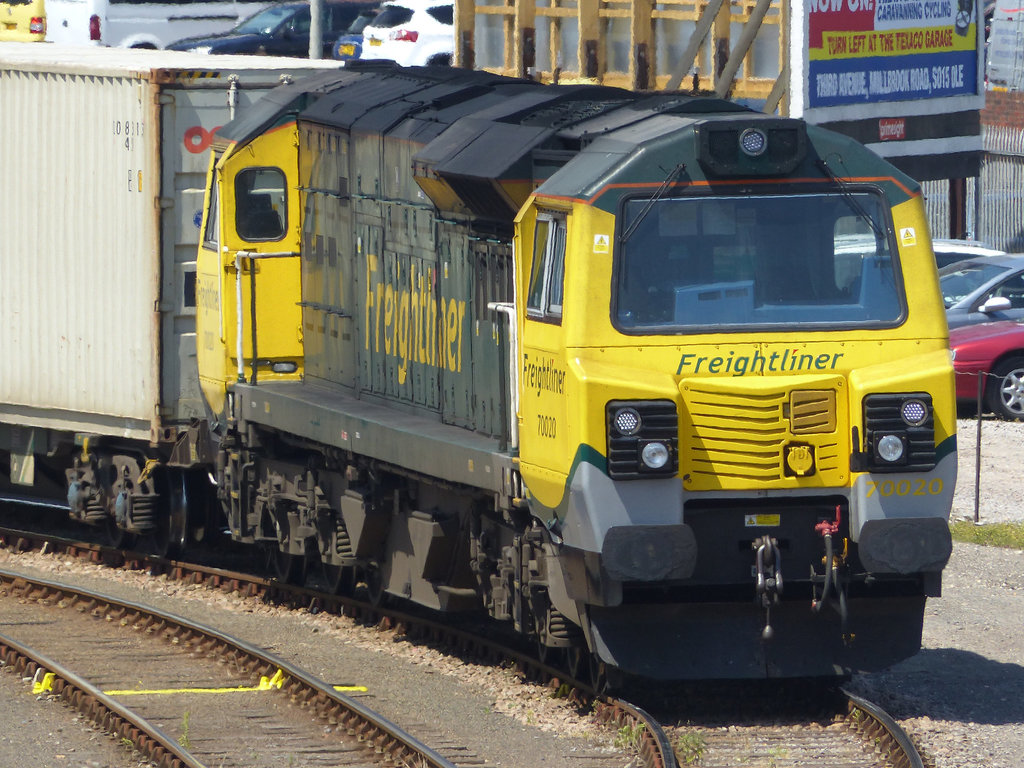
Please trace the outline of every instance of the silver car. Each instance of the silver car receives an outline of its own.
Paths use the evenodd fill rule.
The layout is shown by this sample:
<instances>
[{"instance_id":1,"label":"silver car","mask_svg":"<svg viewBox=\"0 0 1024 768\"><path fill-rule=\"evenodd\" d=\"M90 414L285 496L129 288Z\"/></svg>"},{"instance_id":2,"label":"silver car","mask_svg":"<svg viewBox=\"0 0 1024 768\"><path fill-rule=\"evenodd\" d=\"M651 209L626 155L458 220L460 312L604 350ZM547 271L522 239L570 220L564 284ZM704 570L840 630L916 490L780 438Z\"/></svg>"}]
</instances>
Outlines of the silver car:
<instances>
[{"instance_id":1,"label":"silver car","mask_svg":"<svg viewBox=\"0 0 1024 768\"><path fill-rule=\"evenodd\" d=\"M992 256L962 260L939 270L940 286L943 294L949 328L977 323L1001 320L1024 319L1024 254L1007 254L1000 256Z\"/></svg>"}]
</instances>

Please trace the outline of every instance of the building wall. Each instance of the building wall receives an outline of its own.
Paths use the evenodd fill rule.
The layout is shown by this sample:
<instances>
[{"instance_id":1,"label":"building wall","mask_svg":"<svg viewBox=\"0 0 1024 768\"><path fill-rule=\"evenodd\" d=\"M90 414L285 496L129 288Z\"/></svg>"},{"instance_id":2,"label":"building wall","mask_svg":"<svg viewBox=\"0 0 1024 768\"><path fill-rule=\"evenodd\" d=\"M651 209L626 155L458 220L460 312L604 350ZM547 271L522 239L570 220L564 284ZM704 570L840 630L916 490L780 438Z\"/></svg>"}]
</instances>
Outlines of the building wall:
<instances>
[{"instance_id":1,"label":"building wall","mask_svg":"<svg viewBox=\"0 0 1024 768\"><path fill-rule=\"evenodd\" d=\"M984 125L1004 126L1024 128L1024 92L994 91L986 91L986 105L981 114L981 120Z\"/></svg>"}]
</instances>

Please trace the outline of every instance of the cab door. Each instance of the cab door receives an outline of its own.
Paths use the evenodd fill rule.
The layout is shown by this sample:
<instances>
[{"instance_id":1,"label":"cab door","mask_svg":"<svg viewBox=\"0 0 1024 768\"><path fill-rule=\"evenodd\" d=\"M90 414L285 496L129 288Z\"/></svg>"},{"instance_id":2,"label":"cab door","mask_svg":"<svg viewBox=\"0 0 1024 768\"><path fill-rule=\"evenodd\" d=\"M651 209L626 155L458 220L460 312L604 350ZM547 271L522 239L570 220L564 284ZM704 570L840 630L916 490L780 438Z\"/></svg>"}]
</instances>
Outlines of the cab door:
<instances>
[{"instance_id":1,"label":"cab door","mask_svg":"<svg viewBox=\"0 0 1024 768\"><path fill-rule=\"evenodd\" d=\"M553 210L540 210L531 228L532 241L527 236L520 241L530 250L524 257L522 269L528 270L521 346L520 395L520 454L524 477L531 476L530 491L545 506L554 507L562 497L571 456L566 455L570 430L567 418L569 374L564 330L562 324L566 248L569 220L567 213Z\"/></svg>"}]
</instances>

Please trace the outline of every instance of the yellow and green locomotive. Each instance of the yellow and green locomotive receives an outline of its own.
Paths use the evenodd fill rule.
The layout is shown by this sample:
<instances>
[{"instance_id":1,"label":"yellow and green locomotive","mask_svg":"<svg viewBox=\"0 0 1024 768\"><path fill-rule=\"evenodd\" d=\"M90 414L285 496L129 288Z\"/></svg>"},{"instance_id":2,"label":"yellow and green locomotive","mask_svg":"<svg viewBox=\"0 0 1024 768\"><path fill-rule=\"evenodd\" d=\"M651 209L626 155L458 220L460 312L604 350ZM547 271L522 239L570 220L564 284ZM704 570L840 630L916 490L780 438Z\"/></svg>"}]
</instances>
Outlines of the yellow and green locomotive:
<instances>
[{"instance_id":1,"label":"yellow and green locomotive","mask_svg":"<svg viewBox=\"0 0 1024 768\"><path fill-rule=\"evenodd\" d=\"M281 87L220 130L215 141L197 276L199 369L217 446L219 497L234 539L266 547L280 578L298 579L307 567L323 568L339 591L364 584L374 600L393 594L442 611L484 611L535 639L543 654L600 678L603 669L664 679L836 675L882 668L919 650L925 597L937 595L951 546L947 522L956 476L955 415L946 326L918 184L849 138L719 100L590 86L549 86L477 72L359 65Z\"/></svg>"}]
</instances>

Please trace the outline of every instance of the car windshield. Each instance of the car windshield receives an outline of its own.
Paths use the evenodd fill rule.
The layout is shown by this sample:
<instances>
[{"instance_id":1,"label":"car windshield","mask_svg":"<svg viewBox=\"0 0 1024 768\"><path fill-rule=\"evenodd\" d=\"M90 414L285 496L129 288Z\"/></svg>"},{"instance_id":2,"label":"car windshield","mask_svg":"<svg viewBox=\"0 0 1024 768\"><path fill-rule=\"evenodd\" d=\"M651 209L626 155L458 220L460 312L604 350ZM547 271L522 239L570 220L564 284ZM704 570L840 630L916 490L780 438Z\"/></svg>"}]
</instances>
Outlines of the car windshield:
<instances>
[{"instance_id":1,"label":"car windshield","mask_svg":"<svg viewBox=\"0 0 1024 768\"><path fill-rule=\"evenodd\" d=\"M616 268L615 318L619 327L628 332L684 332L714 324L717 328L730 327L859 324L894 324L903 314L900 280L886 232L890 231L881 197L876 192L837 193L822 194L691 197L628 200L625 204Z\"/></svg>"},{"instance_id":2,"label":"car windshield","mask_svg":"<svg viewBox=\"0 0 1024 768\"><path fill-rule=\"evenodd\" d=\"M375 15L374 13L364 13L359 13L346 30L346 34L360 34L366 26L374 19Z\"/></svg>"},{"instance_id":3,"label":"car windshield","mask_svg":"<svg viewBox=\"0 0 1024 768\"><path fill-rule=\"evenodd\" d=\"M284 22L292 16L294 12L292 8L277 6L272 6L250 17L235 27L234 32L241 34L270 34Z\"/></svg>"},{"instance_id":4,"label":"car windshield","mask_svg":"<svg viewBox=\"0 0 1024 768\"><path fill-rule=\"evenodd\" d=\"M940 275L940 285L944 301L945 307L948 308L958 303L992 280L1008 270L1003 266L987 264L982 262L972 261L953 268L945 268Z\"/></svg>"},{"instance_id":5,"label":"car windshield","mask_svg":"<svg viewBox=\"0 0 1024 768\"><path fill-rule=\"evenodd\" d=\"M427 11L429 15L439 22L446 25L453 25L454 11L453 5L442 5L429 8Z\"/></svg>"}]
</instances>

